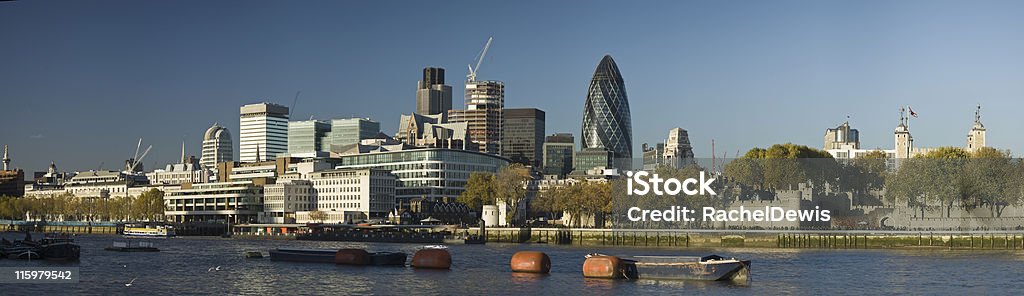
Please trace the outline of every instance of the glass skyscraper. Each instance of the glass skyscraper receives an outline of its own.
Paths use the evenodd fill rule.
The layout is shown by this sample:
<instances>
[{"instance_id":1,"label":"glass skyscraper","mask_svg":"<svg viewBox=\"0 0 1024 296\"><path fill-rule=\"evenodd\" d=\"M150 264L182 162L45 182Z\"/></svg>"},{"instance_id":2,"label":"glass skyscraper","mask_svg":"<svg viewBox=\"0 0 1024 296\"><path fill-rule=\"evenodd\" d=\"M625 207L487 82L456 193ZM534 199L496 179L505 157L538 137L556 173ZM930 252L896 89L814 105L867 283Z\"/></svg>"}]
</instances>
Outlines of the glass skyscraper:
<instances>
[{"instance_id":1,"label":"glass skyscraper","mask_svg":"<svg viewBox=\"0 0 1024 296\"><path fill-rule=\"evenodd\" d=\"M597 67L590 84L583 114L582 129L582 149L604 149L611 153L614 168L627 170L631 168L632 146L630 111L623 79L616 64L610 55L605 55Z\"/></svg>"}]
</instances>

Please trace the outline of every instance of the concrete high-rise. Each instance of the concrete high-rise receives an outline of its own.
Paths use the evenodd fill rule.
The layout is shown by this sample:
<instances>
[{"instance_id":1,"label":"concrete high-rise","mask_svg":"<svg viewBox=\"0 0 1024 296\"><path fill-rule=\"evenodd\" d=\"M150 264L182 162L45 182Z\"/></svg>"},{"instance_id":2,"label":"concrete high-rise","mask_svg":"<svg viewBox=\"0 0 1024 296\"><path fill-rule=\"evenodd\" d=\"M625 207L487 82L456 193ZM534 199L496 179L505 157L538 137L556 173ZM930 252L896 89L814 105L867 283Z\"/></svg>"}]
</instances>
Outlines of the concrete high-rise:
<instances>
[{"instance_id":1,"label":"concrete high-rise","mask_svg":"<svg viewBox=\"0 0 1024 296\"><path fill-rule=\"evenodd\" d=\"M571 133L558 133L546 137L542 146L543 154L543 171L544 175L555 175L563 178L573 171L573 167L575 148L575 139Z\"/></svg>"},{"instance_id":2,"label":"concrete high-rise","mask_svg":"<svg viewBox=\"0 0 1024 296\"><path fill-rule=\"evenodd\" d=\"M514 162L532 166L540 169L542 161L542 152L545 136L545 112L535 108L519 108L517 109L504 109L504 119L502 137L502 155L510 159Z\"/></svg>"},{"instance_id":3,"label":"concrete high-rise","mask_svg":"<svg viewBox=\"0 0 1024 296\"><path fill-rule=\"evenodd\" d=\"M633 154L630 110L623 80L616 64L610 55L605 55L597 67L590 83L583 113L582 128L582 149L603 149L610 152L614 168L627 170L631 168L631 163Z\"/></svg>"},{"instance_id":4,"label":"concrete high-rise","mask_svg":"<svg viewBox=\"0 0 1024 296\"><path fill-rule=\"evenodd\" d=\"M246 163L273 160L277 157L288 152L288 127L289 111L288 107L271 103L258 103L241 106L240 111L240 162Z\"/></svg>"},{"instance_id":5,"label":"concrete high-rise","mask_svg":"<svg viewBox=\"0 0 1024 296\"><path fill-rule=\"evenodd\" d=\"M423 78L418 83L416 96L417 104L416 113L427 115L431 115L445 113L452 109L452 87L445 84L445 71L443 68L430 67L423 69Z\"/></svg>"},{"instance_id":6,"label":"concrete high-rise","mask_svg":"<svg viewBox=\"0 0 1024 296\"><path fill-rule=\"evenodd\" d=\"M212 169L215 168L217 163L233 161L233 143L231 135L227 128L215 124L206 131L202 144L202 152L199 164L203 167Z\"/></svg>"},{"instance_id":7,"label":"concrete high-rise","mask_svg":"<svg viewBox=\"0 0 1024 296\"><path fill-rule=\"evenodd\" d=\"M465 110L451 110L449 114L450 122L467 122L471 141L477 144L483 152L494 154L502 154L502 135L504 119L504 84L500 81L467 81L465 92Z\"/></svg>"}]
</instances>

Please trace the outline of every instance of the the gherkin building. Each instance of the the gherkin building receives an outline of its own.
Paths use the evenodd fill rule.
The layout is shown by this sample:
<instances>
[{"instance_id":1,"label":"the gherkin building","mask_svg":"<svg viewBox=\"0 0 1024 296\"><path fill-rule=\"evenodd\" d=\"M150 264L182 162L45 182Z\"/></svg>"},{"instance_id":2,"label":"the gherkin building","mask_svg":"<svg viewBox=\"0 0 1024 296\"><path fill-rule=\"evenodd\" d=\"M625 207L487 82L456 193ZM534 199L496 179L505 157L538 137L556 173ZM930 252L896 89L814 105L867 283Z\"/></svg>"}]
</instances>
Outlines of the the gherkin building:
<instances>
[{"instance_id":1,"label":"the gherkin building","mask_svg":"<svg viewBox=\"0 0 1024 296\"><path fill-rule=\"evenodd\" d=\"M613 159L609 159L609 165L615 168L629 170L632 157L632 138L630 110L623 79L615 62L610 55L605 55L597 67L590 84L584 108L582 126L582 149L603 149L611 152Z\"/></svg>"}]
</instances>

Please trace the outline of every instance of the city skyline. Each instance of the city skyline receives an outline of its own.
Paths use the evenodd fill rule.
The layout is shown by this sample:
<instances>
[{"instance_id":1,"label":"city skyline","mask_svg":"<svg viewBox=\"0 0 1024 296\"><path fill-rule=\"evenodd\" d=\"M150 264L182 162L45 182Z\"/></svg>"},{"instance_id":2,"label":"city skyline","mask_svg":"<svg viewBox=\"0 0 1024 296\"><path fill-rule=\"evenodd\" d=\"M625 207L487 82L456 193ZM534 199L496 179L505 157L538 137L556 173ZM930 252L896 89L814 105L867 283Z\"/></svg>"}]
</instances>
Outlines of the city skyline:
<instances>
[{"instance_id":1,"label":"city skyline","mask_svg":"<svg viewBox=\"0 0 1024 296\"><path fill-rule=\"evenodd\" d=\"M502 80L507 86L506 107L538 108L548 113L546 133L578 133L587 84L597 60L606 53L614 55L626 81L633 115L633 147L662 140L666 131L677 126L688 130L697 157L711 157L710 139L715 139L717 156L789 141L818 148L823 131L847 120L860 131L863 148L889 148L900 105L911 105L921 115L910 124L917 147L963 146L977 103L984 107L989 146L1013 150L1018 157L1024 142L1008 132L1022 123L1013 113L1024 90L1022 61L1014 56L1023 49L1024 21L1014 16L1021 3L969 6L929 1L928 10L920 11L919 2L890 3L886 9L867 9L868 4L775 2L732 7L727 4L665 3L659 7L614 7L616 2L582 6L569 3L519 4L495 4L509 14L468 30L454 22L437 22L438 35L418 36L414 19L371 20L361 16L391 8L369 3L332 3L324 5L271 5L238 11L232 16L211 15L203 10L229 9L229 5L212 3L188 7L163 3L53 4L19 1L0 5L0 35L15 46L0 48L8 66L0 70L0 88L7 115L0 118L0 144L10 144L11 165L29 172L44 171L52 159L64 170L114 169L131 155L140 136L155 147L143 165L155 169L180 158L181 140L187 142L186 154L200 156L204 130L218 122L238 137L237 107L266 100L294 108L292 120L368 117L381 123L381 132L395 134L399 115L415 111L415 84L425 66L448 68L448 85L461 90L463 67L472 61L482 39L492 35L496 38L479 76L481 80ZM392 13L403 16L424 8L457 19L465 12L458 3L425 4L411 3ZM524 14L539 18L535 24L520 24ZM794 8L770 14L757 11L769 8ZM102 23L81 15L101 15ZM181 17L168 20L166 9ZM281 17L279 22L254 21ZM623 34L647 30L649 34Z\"/></svg>"}]
</instances>

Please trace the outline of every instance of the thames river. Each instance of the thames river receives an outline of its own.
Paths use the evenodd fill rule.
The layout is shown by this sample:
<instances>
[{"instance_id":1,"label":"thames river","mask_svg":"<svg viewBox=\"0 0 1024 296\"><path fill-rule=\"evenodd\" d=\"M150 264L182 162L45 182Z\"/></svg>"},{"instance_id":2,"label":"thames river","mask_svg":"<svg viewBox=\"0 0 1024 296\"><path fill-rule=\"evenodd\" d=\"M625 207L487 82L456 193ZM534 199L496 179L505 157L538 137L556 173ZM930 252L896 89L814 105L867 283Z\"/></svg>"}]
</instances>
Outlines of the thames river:
<instances>
[{"instance_id":1,"label":"thames river","mask_svg":"<svg viewBox=\"0 0 1024 296\"><path fill-rule=\"evenodd\" d=\"M135 294L298 295L450 295L455 294L478 295L526 294L533 295L617 295L683 293L716 294L802 294L811 295L834 294L1020 294L1024 289L1024 251L883 250L705 249L590 247L523 244L452 245L453 265L451 271L418 270L407 267L362 267L307 263L273 262L268 259L244 259L244 251L266 251L279 247L316 248L364 248L370 251L404 251L412 255L421 245L403 244L257 240L189 237L150 240L162 250L157 253L127 253L103 251L112 242L125 240L112 236L80 236L76 239L83 247L79 263L57 263L0 259L0 266L76 266L80 268L81 282L72 284L2 284L3 295L66 294L96 295ZM746 285L718 282L584 279L581 272L584 255L591 252L620 255L667 254L690 255L714 254L752 260L752 280ZM550 275L514 274L509 269L510 256L518 250L546 251L553 264Z\"/></svg>"}]
</instances>

